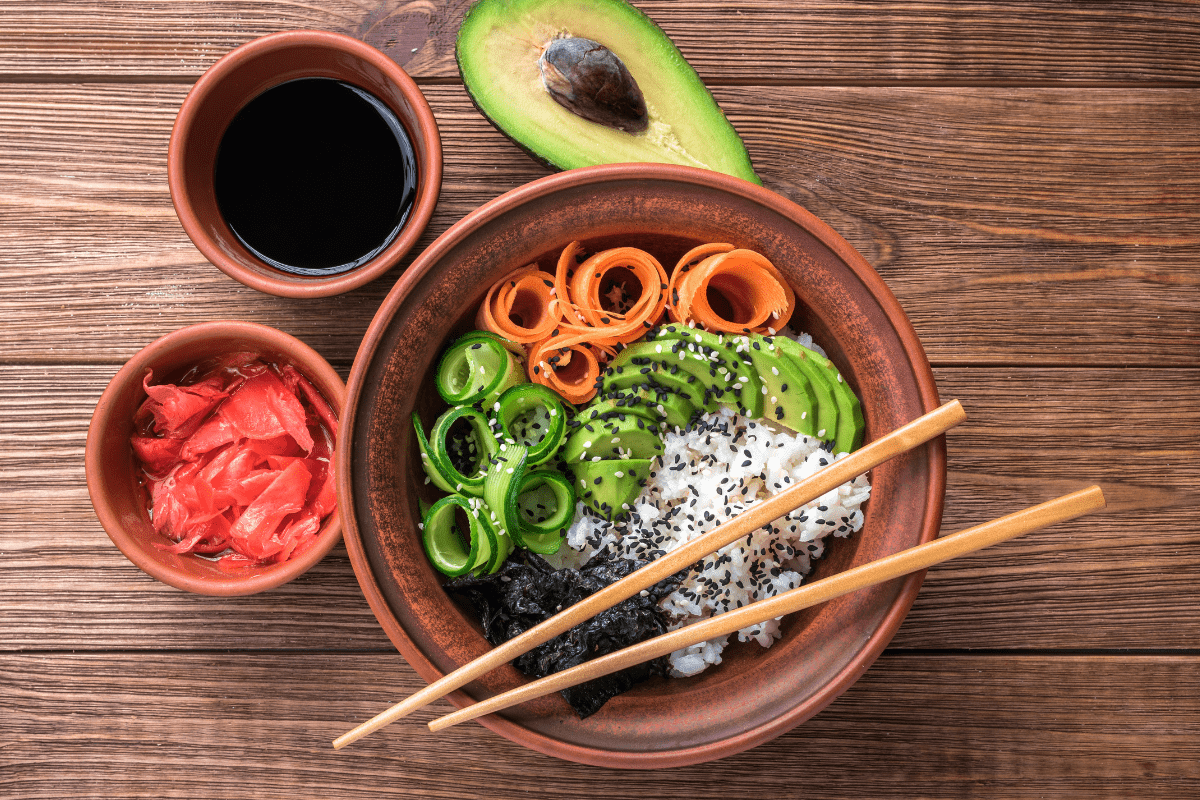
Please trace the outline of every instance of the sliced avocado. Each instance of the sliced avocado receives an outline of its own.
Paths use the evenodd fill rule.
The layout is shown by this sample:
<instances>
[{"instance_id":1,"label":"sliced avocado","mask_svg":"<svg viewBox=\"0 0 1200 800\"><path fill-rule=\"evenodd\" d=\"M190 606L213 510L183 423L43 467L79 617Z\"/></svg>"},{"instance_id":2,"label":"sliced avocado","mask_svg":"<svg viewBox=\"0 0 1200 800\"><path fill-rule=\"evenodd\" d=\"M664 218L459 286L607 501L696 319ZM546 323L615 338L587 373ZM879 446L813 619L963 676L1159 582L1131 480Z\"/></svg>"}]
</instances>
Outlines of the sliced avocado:
<instances>
[{"instance_id":1,"label":"sliced avocado","mask_svg":"<svg viewBox=\"0 0 1200 800\"><path fill-rule=\"evenodd\" d=\"M478 109L497 128L535 158L555 168L568 169L602 163L659 162L682 164L723 172L759 184L745 146L701 80L666 34L647 16L623 0L480 0L467 11L456 41L456 59L466 89Z\"/></svg>"},{"instance_id":2,"label":"sliced avocado","mask_svg":"<svg viewBox=\"0 0 1200 800\"><path fill-rule=\"evenodd\" d=\"M814 412L815 416L813 436L823 440L832 440L836 436L838 417L838 406L833 396L833 392L823 370L814 362L804 357L801 351L805 349L792 340L781 337L764 337L764 348L771 354L777 354L787 358L808 381L814 397Z\"/></svg>"},{"instance_id":3,"label":"sliced avocado","mask_svg":"<svg viewBox=\"0 0 1200 800\"><path fill-rule=\"evenodd\" d=\"M618 408L654 421L669 428L687 428L698 409L686 396L647 385L636 389L616 390L597 397L595 402L611 403Z\"/></svg>"},{"instance_id":4,"label":"sliced avocado","mask_svg":"<svg viewBox=\"0 0 1200 800\"><path fill-rule=\"evenodd\" d=\"M656 409L652 409L643 403L633 404L628 405L624 402L618 403L615 397L603 395L597 397L587 405L580 409L575 418L578 423L610 421L628 415L637 416L656 425L660 422L662 416Z\"/></svg>"},{"instance_id":5,"label":"sliced avocado","mask_svg":"<svg viewBox=\"0 0 1200 800\"><path fill-rule=\"evenodd\" d=\"M779 348L769 349L763 346L761 337L751 337L748 353L766 391L763 396L764 408L764 418L807 436L814 436L816 429L815 396L809 381L789 357L783 354Z\"/></svg>"},{"instance_id":6,"label":"sliced avocado","mask_svg":"<svg viewBox=\"0 0 1200 800\"><path fill-rule=\"evenodd\" d=\"M653 458L663 452L663 442L657 431L651 426L637 426L638 418L630 416L625 419L600 423L586 423L574 431L563 446L562 457L564 461L571 463L598 458L604 459L621 458Z\"/></svg>"},{"instance_id":7,"label":"sliced avocado","mask_svg":"<svg viewBox=\"0 0 1200 800\"><path fill-rule=\"evenodd\" d=\"M653 342L637 342L626 347L610 364L601 380L601 392L607 393L620 390L646 388L657 394L667 391L681 395L697 408L705 407L705 385L690 372L680 366L678 356L670 356L669 349Z\"/></svg>"},{"instance_id":8,"label":"sliced avocado","mask_svg":"<svg viewBox=\"0 0 1200 800\"><path fill-rule=\"evenodd\" d=\"M835 442L835 452L853 452L861 445L864 434L865 422L860 401L838 369L828 358L811 350L805 349L805 357L814 362L824 371L839 409L838 432Z\"/></svg>"},{"instance_id":9,"label":"sliced avocado","mask_svg":"<svg viewBox=\"0 0 1200 800\"><path fill-rule=\"evenodd\" d=\"M617 376L610 381L606 381L602 391L607 393L644 389L658 401L671 394L678 395L694 407L703 405L704 391L698 380L689 384L688 379L694 376L681 369L680 374L674 375L662 369L661 365L654 365L648 374L629 374Z\"/></svg>"},{"instance_id":10,"label":"sliced avocado","mask_svg":"<svg viewBox=\"0 0 1200 800\"><path fill-rule=\"evenodd\" d=\"M647 344L653 344L655 350L661 349L660 360L690 372L710 391L703 408L710 409L719 403L750 417L762 417L762 385L749 359L743 359L732 339L685 325L666 325L650 335Z\"/></svg>"},{"instance_id":11,"label":"sliced avocado","mask_svg":"<svg viewBox=\"0 0 1200 800\"><path fill-rule=\"evenodd\" d=\"M860 402L849 385L836 368L828 359L788 338L780 336L770 340L810 379L820 406L831 402L837 410L832 421L818 409L818 430L815 435L822 439L834 441L834 452L853 452L861 444L865 425Z\"/></svg>"},{"instance_id":12,"label":"sliced avocado","mask_svg":"<svg viewBox=\"0 0 1200 800\"><path fill-rule=\"evenodd\" d=\"M640 493L648 477L652 459L610 459L598 461L586 461L572 464L571 469L575 477L577 496L590 508L599 515L611 520L615 516L620 516Z\"/></svg>"}]
</instances>

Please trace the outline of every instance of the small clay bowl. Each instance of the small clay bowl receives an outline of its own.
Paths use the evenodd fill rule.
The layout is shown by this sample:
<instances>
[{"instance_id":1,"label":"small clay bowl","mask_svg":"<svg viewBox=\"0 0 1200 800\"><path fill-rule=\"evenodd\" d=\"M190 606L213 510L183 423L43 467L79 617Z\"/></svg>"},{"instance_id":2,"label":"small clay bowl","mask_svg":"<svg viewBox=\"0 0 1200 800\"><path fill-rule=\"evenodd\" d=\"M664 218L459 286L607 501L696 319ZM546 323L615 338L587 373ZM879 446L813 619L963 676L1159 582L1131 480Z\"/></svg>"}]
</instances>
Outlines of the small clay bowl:
<instances>
[{"instance_id":1,"label":"small clay bowl","mask_svg":"<svg viewBox=\"0 0 1200 800\"><path fill-rule=\"evenodd\" d=\"M156 579L174 587L199 594L225 596L252 594L275 588L299 576L320 561L339 540L342 528L340 509L325 519L315 543L297 556L285 562L227 572L208 559L192 554L172 554L154 546L170 542L152 529L143 490L138 487L138 470L130 444L135 413L147 396L142 383L148 369L157 377L177 375L197 364L232 352L253 351L269 362L293 364L315 386L339 418L345 402L345 385L336 372L318 353L298 339L267 326L243 321L214 321L189 326L167 334L143 348L118 371L100 397L89 427L85 450L85 469L89 495L99 520L114 544L138 567Z\"/></svg>"},{"instance_id":2,"label":"small clay bowl","mask_svg":"<svg viewBox=\"0 0 1200 800\"><path fill-rule=\"evenodd\" d=\"M403 69L380 51L347 35L321 31L289 31L263 36L234 49L214 63L192 87L180 109L171 133L168 155L168 181L173 205L188 237L211 263L238 282L268 294L296 298L314 298L339 294L363 285L391 270L413 246L431 218L440 192L442 169L441 142L435 119L421 91ZM299 78L330 78L357 86L383 101L401 121L415 150L417 170L417 193L406 223L389 245L368 262L341 274L322 276L294 275L271 266L251 252L230 229L219 211L214 186L214 167L222 135L238 111L267 89Z\"/></svg>"},{"instance_id":3,"label":"small clay bowl","mask_svg":"<svg viewBox=\"0 0 1200 800\"><path fill-rule=\"evenodd\" d=\"M589 253L622 244L647 249L670 269L691 246L721 241L759 251L779 268L796 290L799 305L791 327L811 333L860 395L868 442L939 406L937 390L925 353L903 310L881 278L845 240L806 210L764 188L714 172L657 164L618 164L571 170L530 183L487 203L447 230L410 267L387 296L369 328L352 369L338 453L339 496L351 562L369 603L392 642L421 676L430 682L491 649L474 614L451 601L423 552L418 528L420 503L434 496L425 484L411 419L415 411L428 426L444 406L433 384L433 368L447 343L472 327L476 309L491 284L509 271L534 262L551 271L563 247L579 239ZM595 714L580 721L559 695L547 696L478 720L481 724L532 749L574 761L611 767L650 768L686 765L726 756L774 738L817 713L858 679L891 639L916 596L923 575L915 575L843 597L785 618L781 638L767 650L754 643L731 643L718 666L688 679L652 679L609 701ZM861 532L831 543L808 579L813 581L937 537L945 489L945 440L939 439L871 470L872 491ZM508 665L448 696L459 707L527 683L528 679Z\"/></svg>"}]
</instances>

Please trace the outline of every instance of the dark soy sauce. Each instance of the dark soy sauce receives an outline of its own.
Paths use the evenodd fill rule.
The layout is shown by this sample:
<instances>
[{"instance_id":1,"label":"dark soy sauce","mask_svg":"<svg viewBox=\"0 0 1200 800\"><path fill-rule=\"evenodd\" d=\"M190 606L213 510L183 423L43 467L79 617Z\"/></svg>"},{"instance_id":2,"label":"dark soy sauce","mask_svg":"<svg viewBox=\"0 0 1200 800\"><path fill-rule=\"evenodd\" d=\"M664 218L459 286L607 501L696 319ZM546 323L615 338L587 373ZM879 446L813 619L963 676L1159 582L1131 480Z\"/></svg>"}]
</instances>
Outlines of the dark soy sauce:
<instances>
[{"instance_id":1,"label":"dark soy sauce","mask_svg":"<svg viewBox=\"0 0 1200 800\"><path fill-rule=\"evenodd\" d=\"M367 91L333 79L308 78L285 82L260 94L238 112L221 139L215 167L216 201L226 222L242 243L263 261L279 269L300 275L332 275L363 265L392 242L406 221L414 200L417 176L413 146L402 124L384 103Z\"/></svg>"}]
</instances>

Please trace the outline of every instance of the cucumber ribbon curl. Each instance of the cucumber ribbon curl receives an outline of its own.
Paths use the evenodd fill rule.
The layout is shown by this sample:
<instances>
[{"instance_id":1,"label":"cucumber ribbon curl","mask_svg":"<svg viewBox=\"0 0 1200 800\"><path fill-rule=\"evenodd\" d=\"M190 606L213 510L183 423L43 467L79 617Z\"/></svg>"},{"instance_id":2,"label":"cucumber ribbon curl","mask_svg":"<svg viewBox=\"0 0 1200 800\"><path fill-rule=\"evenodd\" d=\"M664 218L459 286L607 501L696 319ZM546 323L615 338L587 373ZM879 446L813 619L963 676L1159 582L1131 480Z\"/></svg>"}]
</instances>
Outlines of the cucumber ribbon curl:
<instances>
[{"instance_id":1,"label":"cucumber ribbon curl","mask_svg":"<svg viewBox=\"0 0 1200 800\"><path fill-rule=\"evenodd\" d=\"M427 439L417 415L412 416L423 465L432 483L451 494L440 499L423 513L423 544L431 562L438 570L452 577L472 572L479 574L496 572L515 545L543 555L557 552L565 540L562 532L574 517L576 494L571 479L557 470L538 466L530 461L530 445L498 442L488 427L496 423L475 406L456 406L437 418ZM551 458L565 437L565 419L561 424L562 429L534 444L540 458ZM554 440L549 453L543 455L541 446L547 438ZM466 516L466 531L455 521ZM469 463L466 474L455 465ZM560 403L557 414L560 419L566 414Z\"/></svg>"},{"instance_id":2,"label":"cucumber ribbon curl","mask_svg":"<svg viewBox=\"0 0 1200 800\"><path fill-rule=\"evenodd\" d=\"M485 331L473 331L458 338L446 351L438 365L435 382L440 395L450 405L470 405L494 400L509 388L524 381L523 352L520 347Z\"/></svg>"}]
</instances>

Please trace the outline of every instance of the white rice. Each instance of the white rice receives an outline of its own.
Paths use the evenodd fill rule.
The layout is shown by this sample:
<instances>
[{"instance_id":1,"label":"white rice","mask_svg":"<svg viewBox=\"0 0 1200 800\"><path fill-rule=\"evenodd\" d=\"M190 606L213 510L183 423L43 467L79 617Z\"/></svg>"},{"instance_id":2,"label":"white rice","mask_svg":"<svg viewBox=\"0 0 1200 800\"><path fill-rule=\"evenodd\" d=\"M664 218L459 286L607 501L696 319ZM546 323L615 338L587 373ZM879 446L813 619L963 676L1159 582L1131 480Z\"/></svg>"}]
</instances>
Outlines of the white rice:
<instances>
[{"instance_id":1,"label":"white rice","mask_svg":"<svg viewBox=\"0 0 1200 800\"><path fill-rule=\"evenodd\" d=\"M601 548L611 548L626 558L651 560L710 530L750 506L807 477L846 454L830 455L815 438L773 429L725 409L704 415L690 431L665 434L665 450L626 520L613 524L584 513L582 503L566 539L572 550L555 559L559 564L584 561ZM859 506L870 497L870 484L863 475L705 558L661 604L673 629L795 588L823 551L826 535L844 537L861 529L863 516ZM673 676L689 676L720 662L728 636L674 652L669 658ZM738 631L739 641L753 640L767 648L780 635L778 619Z\"/></svg>"}]
</instances>

